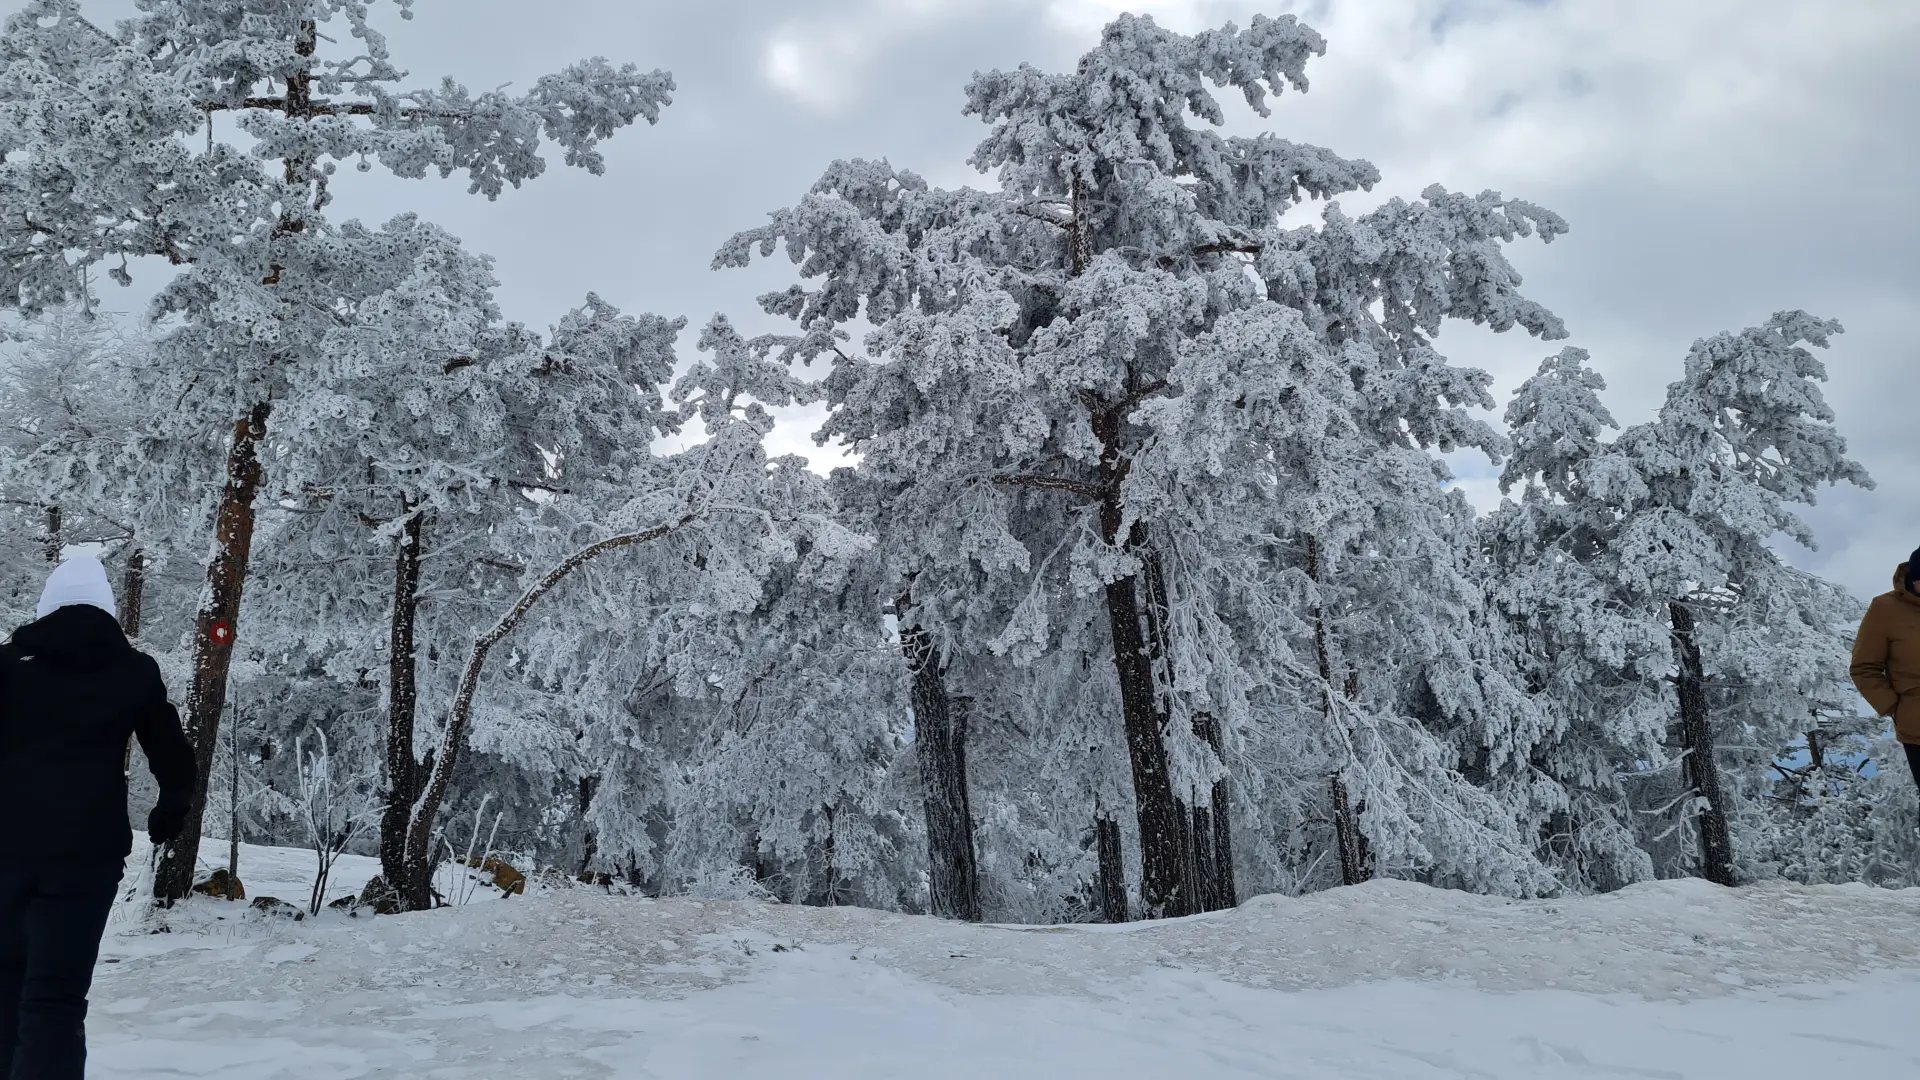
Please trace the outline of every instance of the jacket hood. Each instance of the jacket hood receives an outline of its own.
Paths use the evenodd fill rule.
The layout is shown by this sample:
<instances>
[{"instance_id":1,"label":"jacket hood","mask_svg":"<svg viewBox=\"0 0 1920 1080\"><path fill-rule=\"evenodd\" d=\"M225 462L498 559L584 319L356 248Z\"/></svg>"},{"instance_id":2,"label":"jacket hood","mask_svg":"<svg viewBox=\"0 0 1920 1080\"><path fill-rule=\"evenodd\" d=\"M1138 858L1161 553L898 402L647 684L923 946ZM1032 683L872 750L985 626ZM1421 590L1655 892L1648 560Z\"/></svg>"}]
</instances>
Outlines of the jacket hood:
<instances>
[{"instance_id":1,"label":"jacket hood","mask_svg":"<svg viewBox=\"0 0 1920 1080\"><path fill-rule=\"evenodd\" d=\"M79 555L60 563L53 571L47 581L36 610L36 618L43 618L63 607L79 605L93 606L117 618L117 606L104 566L93 556Z\"/></svg>"},{"instance_id":2,"label":"jacket hood","mask_svg":"<svg viewBox=\"0 0 1920 1080\"><path fill-rule=\"evenodd\" d=\"M22 652L38 661L73 670L92 670L105 667L122 658L132 647L115 616L92 605L72 605L62 607L16 631L12 641Z\"/></svg>"}]
</instances>

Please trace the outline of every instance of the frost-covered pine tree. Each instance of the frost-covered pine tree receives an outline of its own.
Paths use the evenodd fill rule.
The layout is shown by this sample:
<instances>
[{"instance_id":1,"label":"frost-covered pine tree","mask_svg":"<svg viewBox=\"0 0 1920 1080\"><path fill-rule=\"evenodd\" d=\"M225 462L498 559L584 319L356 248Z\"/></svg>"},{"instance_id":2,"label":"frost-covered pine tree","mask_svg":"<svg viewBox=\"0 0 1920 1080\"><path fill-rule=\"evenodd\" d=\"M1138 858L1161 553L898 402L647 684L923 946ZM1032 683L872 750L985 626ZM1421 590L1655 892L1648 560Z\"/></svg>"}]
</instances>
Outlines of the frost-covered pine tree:
<instances>
[{"instance_id":1,"label":"frost-covered pine tree","mask_svg":"<svg viewBox=\"0 0 1920 1080\"><path fill-rule=\"evenodd\" d=\"M1664 876L1692 871L1727 886L1765 871L1769 812L1763 804L1777 760L1843 708L1845 636L1854 605L1840 591L1787 566L1770 545L1780 536L1810 546L1812 534L1792 510L1830 483L1871 483L1849 458L1818 387L1826 372L1806 345L1824 346L1840 327L1799 312L1784 312L1758 327L1697 341L1658 416L1604 444L1599 433L1612 422L1593 394L1602 385L1577 352L1550 361L1515 401L1516 457L1505 480L1530 484L1523 503L1506 505L1488 529L1502 579L1501 606L1528 644L1527 678L1558 716L1555 738L1543 760L1568 800L1564 827L1555 827L1548 847L1587 887L1612 887L1647 871ZM1614 794L1624 777L1632 815ZM1642 855L1625 849L1630 828Z\"/></svg>"},{"instance_id":2,"label":"frost-covered pine tree","mask_svg":"<svg viewBox=\"0 0 1920 1080\"><path fill-rule=\"evenodd\" d=\"M84 18L78 0L34 0L6 22L0 93L0 301L33 312L83 295L84 270L104 263L124 283L131 259L159 257L182 269L160 299L160 312L183 323L169 354L181 386L227 410L229 445L186 710L203 777L183 839L170 849L158 886L163 895L184 896L191 882L206 773L215 750L251 549L263 449L271 445L270 423L316 360L338 296L327 283L395 254L344 244L324 213L337 163L380 164L403 178L465 171L474 190L492 197L543 172L542 141L558 143L570 164L601 171L596 143L640 118L656 119L672 88L670 76L590 60L539 80L526 95L474 94L450 80L435 89L407 90L365 3L336 0L139 0L134 16L109 31ZM218 140L214 124L229 117L248 145ZM337 59L322 56L322 41L353 40ZM410 18L411 3L395 0L396 13Z\"/></svg>"},{"instance_id":3,"label":"frost-covered pine tree","mask_svg":"<svg viewBox=\"0 0 1920 1080\"><path fill-rule=\"evenodd\" d=\"M1818 384L1826 378L1825 367L1807 346L1826 347L1840 325L1796 311L1776 313L1765 325L1696 341L1656 420L1625 431L1616 444L1633 471L1611 495L1625 505L1618 544L1620 578L1630 589L1667 609L1675 670L1676 748L1682 755L1701 875L1727 886L1739 881L1745 857L1734 836L1735 822L1749 811L1769 764L1819 716L1847 700L1838 675L1854 608L1840 592L1787 566L1770 544L1779 536L1811 548L1815 538L1792 508L1815 501L1821 486L1838 483L1872 485L1865 471L1849 458Z\"/></svg>"},{"instance_id":4,"label":"frost-covered pine tree","mask_svg":"<svg viewBox=\"0 0 1920 1080\"><path fill-rule=\"evenodd\" d=\"M144 378L154 366L152 342L142 329L123 320L70 307L53 310L28 325L6 354L0 394L11 420L0 437L0 483L4 483L5 538L13 555L6 562L5 591L20 622L29 619L48 566L69 546L94 548L118 575L116 587L123 626L150 649L170 655L182 641L181 604L191 602L192 559L179 557L181 546L198 547L208 488L220 464L204 443L172 437L157 423Z\"/></svg>"},{"instance_id":5,"label":"frost-covered pine tree","mask_svg":"<svg viewBox=\"0 0 1920 1080\"><path fill-rule=\"evenodd\" d=\"M1500 242L1538 230L1549 238L1565 225L1525 203L1432 190L1418 203L1396 200L1356 220L1331 207L1320 227L1282 228L1279 218L1300 200L1371 186L1373 167L1269 135L1230 138L1210 129L1225 120L1212 86L1238 90L1258 113L1287 86L1305 89L1304 63L1324 48L1319 36L1289 16L1188 36L1124 15L1071 73L991 72L974 79L967 108L993 127L971 160L1000 181L996 192L934 190L916 175L873 162L836 163L803 202L722 249L717 264L734 265L784 244L804 277L819 282L766 296L765 307L802 323L798 358L837 354L828 386L833 415L823 433L862 455L862 469L904 485L917 528L987 575L1025 574L1065 539L1066 588L1020 608L1004 638L1045 642L1060 608L1090 601L1105 613L1104 663L1113 670L1132 783L1143 908L1151 915L1175 915L1233 902L1232 746L1254 719L1231 641L1216 609L1222 555L1203 539L1184 483L1221 459L1259 460L1246 446L1291 435L1255 426L1272 411L1239 410L1226 394L1197 414L1186 400L1216 391L1250 352L1322 353L1368 393L1351 423L1365 440L1444 449L1463 440L1458 407L1484 398L1484 377L1449 367L1428 342L1446 316L1557 335L1552 315L1520 297ZM839 348L839 328L861 314L876 327L861 357ZM1024 523L1052 516L1059 526L1023 536ZM1236 474L1222 483L1250 490L1255 482Z\"/></svg>"},{"instance_id":6,"label":"frost-covered pine tree","mask_svg":"<svg viewBox=\"0 0 1920 1080\"><path fill-rule=\"evenodd\" d=\"M1653 861L1641 844L1627 777L1657 775L1672 765L1664 744L1672 720L1669 634L1659 611L1624 601L1614 581L1612 547L1620 523L1616 508L1598 493L1618 461L1608 456L1608 438L1618 425L1599 397L1606 381L1590 367L1586 350L1569 348L1543 362L1538 372L1518 389L1506 412L1512 448L1500 481L1505 492L1522 491L1481 522L1496 607L1514 646L1509 654L1517 677L1547 720L1528 763L1542 783L1534 817L1526 823L1544 859L1570 891L1605 891L1653 877Z\"/></svg>"}]
</instances>

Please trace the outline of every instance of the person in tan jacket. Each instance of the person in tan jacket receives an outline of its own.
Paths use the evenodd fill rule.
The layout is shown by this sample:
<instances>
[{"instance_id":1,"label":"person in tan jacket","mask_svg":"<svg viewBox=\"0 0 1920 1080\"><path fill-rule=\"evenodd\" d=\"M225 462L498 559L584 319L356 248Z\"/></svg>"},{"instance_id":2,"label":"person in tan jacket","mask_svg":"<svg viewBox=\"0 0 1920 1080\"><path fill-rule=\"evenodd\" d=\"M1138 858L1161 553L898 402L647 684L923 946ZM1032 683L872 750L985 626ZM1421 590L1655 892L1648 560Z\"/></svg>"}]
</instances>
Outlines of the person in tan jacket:
<instances>
[{"instance_id":1,"label":"person in tan jacket","mask_svg":"<svg viewBox=\"0 0 1920 1080\"><path fill-rule=\"evenodd\" d=\"M1873 599L1859 630L1852 655L1851 676L1856 686L1878 716L1892 718L1896 738L1902 743L1916 782L1920 784L1920 549L1895 571L1894 590Z\"/></svg>"}]
</instances>

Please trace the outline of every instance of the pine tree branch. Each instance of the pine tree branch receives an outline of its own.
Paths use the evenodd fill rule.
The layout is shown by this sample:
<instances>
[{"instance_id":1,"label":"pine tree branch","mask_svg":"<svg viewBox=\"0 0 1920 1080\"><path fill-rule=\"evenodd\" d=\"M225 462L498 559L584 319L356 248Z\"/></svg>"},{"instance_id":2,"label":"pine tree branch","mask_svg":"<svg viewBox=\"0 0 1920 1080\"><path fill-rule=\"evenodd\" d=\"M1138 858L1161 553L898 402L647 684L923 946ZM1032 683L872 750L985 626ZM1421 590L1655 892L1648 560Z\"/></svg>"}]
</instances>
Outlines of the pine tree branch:
<instances>
[{"instance_id":1,"label":"pine tree branch","mask_svg":"<svg viewBox=\"0 0 1920 1080\"><path fill-rule=\"evenodd\" d=\"M1065 478L1033 475L995 477L992 482L999 486L1016 487L1069 492L1092 500L1099 500L1105 496L1105 491L1101 487Z\"/></svg>"}]
</instances>

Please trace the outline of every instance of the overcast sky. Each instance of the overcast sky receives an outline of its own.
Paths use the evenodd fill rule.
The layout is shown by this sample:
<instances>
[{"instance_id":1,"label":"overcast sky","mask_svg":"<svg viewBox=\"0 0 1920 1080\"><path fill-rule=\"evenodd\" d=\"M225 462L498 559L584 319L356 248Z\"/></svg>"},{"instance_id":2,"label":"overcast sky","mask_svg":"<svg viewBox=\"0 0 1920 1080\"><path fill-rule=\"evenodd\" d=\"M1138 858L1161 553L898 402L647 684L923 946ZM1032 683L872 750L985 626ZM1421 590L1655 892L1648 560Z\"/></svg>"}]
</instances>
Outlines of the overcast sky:
<instances>
[{"instance_id":1,"label":"overcast sky","mask_svg":"<svg viewBox=\"0 0 1920 1080\"><path fill-rule=\"evenodd\" d=\"M1847 326L1828 355L1830 400L1855 453L1880 483L1877 492L1832 491L1810 514L1823 548L1794 558L1866 595L1885 590L1893 565L1920 543L1920 214L1914 194L1920 151L1920 2L1895 0L1132 0L417 0L413 22L386 19L397 61L424 83L449 74L473 87L528 86L540 75L588 54L672 70L680 89L658 128L625 131L608 146L604 178L561 168L492 204L453 181L404 182L343 173L335 214L377 219L415 209L497 258L508 316L543 327L594 290L622 308L688 316L694 329L715 311L759 329L754 296L789 279L784 259L749 271L709 272L711 254L730 235L797 199L833 158L884 157L942 184L985 183L964 162L984 128L959 112L970 73L1027 62L1062 70L1093 43L1101 23L1128 9L1188 31L1262 13L1295 12L1329 39L1328 56L1310 66L1311 93L1284 97L1267 124L1279 134L1375 162L1385 183L1342 204L1351 213L1436 182L1471 193L1489 188L1546 205L1571 221L1572 233L1547 247L1531 241L1513 250L1531 296L1555 310L1612 384L1606 400L1623 424L1649 416L1695 338L1758 323L1778 309L1803 308ZM1439 341L1453 361L1491 370L1502 401L1556 345L1457 326ZM819 460L808 417L794 417L781 442ZM1458 464L1476 499L1496 499L1484 461ZM88 12L106 19L126 13L131 0L92 0Z\"/></svg>"}]
</instances>

